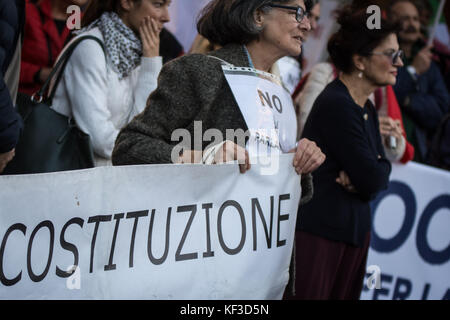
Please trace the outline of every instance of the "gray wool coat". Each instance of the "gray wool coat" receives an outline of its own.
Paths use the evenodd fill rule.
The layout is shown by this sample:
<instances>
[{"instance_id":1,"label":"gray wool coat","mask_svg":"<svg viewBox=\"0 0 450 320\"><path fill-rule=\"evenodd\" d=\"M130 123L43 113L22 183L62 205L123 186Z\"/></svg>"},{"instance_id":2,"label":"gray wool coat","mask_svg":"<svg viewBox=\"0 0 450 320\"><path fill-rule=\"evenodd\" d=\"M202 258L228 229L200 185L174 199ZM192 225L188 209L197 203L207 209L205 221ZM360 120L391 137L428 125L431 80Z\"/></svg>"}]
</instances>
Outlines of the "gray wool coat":
<instances>
[{"instance_id":1,"label":"gray wool coat","mask_svg":"<svg viewBox=\"0 0 450 320\"><path fill-rule=\"evenodd\" d=\"M239 67L251 67L244 46L231 44L209 54L219 59L200 54L193 54L184 56L167 63L161 71L158 81L158 88L148 97L146 109L121 130L117 138L112 156L113 165L127 165L171 163L172 148L179 142L171 142L171 136L173 131L179 128L186 128L194 138L194 121L202 121L202 133L211 128L219 129L225 138L227 129L248 131L248 128L242 114L222 71L220 59L225 61ZM313 190L312 175L303 175L301 180L302 190L301 205L307 202L312 198ZM290 270L290 280L287 291L290 295L294 295L295 267L295 245L294 247ZM205 142L202 147L204 148L211 142Z\"/></svg>"}]
</instances>

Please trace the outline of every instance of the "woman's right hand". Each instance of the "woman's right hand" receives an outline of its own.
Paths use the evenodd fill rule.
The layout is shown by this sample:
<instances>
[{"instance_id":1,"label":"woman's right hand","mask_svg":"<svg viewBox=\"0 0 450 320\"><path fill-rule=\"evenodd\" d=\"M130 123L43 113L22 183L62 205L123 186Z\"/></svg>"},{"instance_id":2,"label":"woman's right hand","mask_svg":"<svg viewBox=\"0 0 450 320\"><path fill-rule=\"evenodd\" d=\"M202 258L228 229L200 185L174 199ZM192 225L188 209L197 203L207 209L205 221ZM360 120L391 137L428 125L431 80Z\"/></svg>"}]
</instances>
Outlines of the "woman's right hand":
<instances>
[{"instance_id":1,"label":"woman's right hand","mask_svg":"<svg viewBox=\"0 0 450 320\"><path fill-rule=\"evenodd\" d=\"M157 23L154 19L149 17L145 17L141 22L139 29L139 32L142 43L143 57L155 57L159 56L160 42L160 30L158 27Z\"/></svg>"}]
</instances>

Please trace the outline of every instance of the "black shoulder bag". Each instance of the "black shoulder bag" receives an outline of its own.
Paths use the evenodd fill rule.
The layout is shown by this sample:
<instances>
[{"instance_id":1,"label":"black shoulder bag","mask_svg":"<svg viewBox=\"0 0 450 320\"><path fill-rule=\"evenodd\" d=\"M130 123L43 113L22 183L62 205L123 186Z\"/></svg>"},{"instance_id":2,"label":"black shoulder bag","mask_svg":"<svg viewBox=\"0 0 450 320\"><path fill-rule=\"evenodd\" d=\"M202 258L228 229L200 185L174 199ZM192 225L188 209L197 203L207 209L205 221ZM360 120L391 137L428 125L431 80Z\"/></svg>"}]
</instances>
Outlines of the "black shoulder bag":
<instances>
[{"instance_id":1,"label":"black shoulder bag","mask_svg":"<svg viewBox=\"0 0 450 320\"><path fill-rule=\"evenodd\" d=\"M3 174L22 174L43 173L90 168L94 167L94 157L89 135L80 130L73 119L58 113L50 108L57 87L60 81L66 65L71 55L78 44L84 40L90 39L98 42L105 53L104 45L99 38L92 36L82 36L73 41L64 52L53 69L49 77L40 90L31 97L24 95L19 95L17 102L18 112L23 117L24 126L18 144L15 149L15 156L5 169ZM44 97L55 74L56 78L51 92L46 99Z\"/></svg>"}]
</instances>

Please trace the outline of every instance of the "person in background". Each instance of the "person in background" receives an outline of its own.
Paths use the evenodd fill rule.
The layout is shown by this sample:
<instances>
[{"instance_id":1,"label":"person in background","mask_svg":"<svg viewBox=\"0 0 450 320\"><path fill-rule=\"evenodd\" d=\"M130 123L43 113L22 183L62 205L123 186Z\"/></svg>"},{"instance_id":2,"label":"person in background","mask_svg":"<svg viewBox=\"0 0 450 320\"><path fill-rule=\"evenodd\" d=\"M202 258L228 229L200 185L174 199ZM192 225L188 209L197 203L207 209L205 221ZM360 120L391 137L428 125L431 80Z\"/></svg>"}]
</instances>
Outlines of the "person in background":
<instances>
[{"instance_id":1,"label":"person in background","mask_svg":"<svg viewBox=\"0 0 450 320\"><path fill-rule=\"evenodd\" d=\"M308 16L309 19L311 24L311 30L306 33L306 36L305 41L306 41L313 35L318 32L319 28L319 22L321 14L321 7L320 0L314 0L313 2L313 6ZM299 58L299 61L301 65L301 68L305 68L308 62L304 57L304 53L303 51Z\"/></svg>"},{"instance_id":2,"label":"person in background","mask_svg":"<svg viewBox=\"0 0 450 320\"><path fill-rule=\"evenodd\" d=\"M376 109L379 117L380 129L383 145L387 158L392 162L399 162L405 164L414 158L414 147L407 141L400 109L394 92L392 86L389 85L385 87L376 89L374 93L369 96ZM333 64L328 62L318 64L313 67L310 73L305 76L304 82L295 100L295 104L299 111L297 115L298 125L298 137L301 137L304 127L315 101L326 86L339 76L339 72Z\"/></svg>"},{"instance_id":3,"label":"person in background","mask_svg":"<svg viewBox=\"0 0 450 320\"><path fill-rule=\"evenodd\" d=\"M8 163L14 157L15 151L15 147L18 141L22 122L20 117L15 111L14 107L18 82L18 73L20 69L20 49L22 41L22 37L25 13L25 2L22 0L0 0L0 175Z\"/></svg>"},{"instance_id":4,"label":"person in background","mask_svg":"<svg viewBox=\"0 0 450 320\"><path fill-rule=\"evenodd\" d=\"M432 59L433 55L431 51L432 47L424 44L420 30L419 12L411 0L398 0L392 2L388 10L388 17L391 21L401 23L401 28L398 37L401 49L405 52L405 66L399 69L397 83L394 87L395 94L400 105L405 126L407 140L411 142L415 149L415 156L413 160L424 163L428 163L429 152L429 146L437 128L444 116L449 110L449 96L446 86L439 69Z\"/></svg>"},{"instance_id":5,"label":"person in background","mask_svg":"<svg viewBox=\"0 0 450 320\"><path fill-rule=\"evenodd\" d=\"M433 41L433 46L431 50L433 56L433 60L438 66L445 81L447 86L447 90L450 90L450 47L436 38ZM415 4L419 12L419 16L421 27L422 40L424 44L428 40L430 28L433 26L435 18L433 15L433 9L431 4L429 0L414 0L414 4ZM446 1L446 7L444 7L444 14L448 10L450 10L449 6L450 2Z\"/></svg>"},{"instance_id":6,"label":"person in background","mask_svg":"<svg viewBox=\"0 0 450 320\"><path fill-rule=\"evenodd\" d=\"M425 38L429 37L428 36L428 27L429 27L433 17L433 9L429 0L412 0L419 12L419 18L421 26L420 25L420 30L424 37Z\"/></svg>"},{"instance_id":7,"label":"person in background","mask_svg":"<svg viewBox=\"0 0 450 320\"><path fill-rule=\"evenodd\" d=\"M391 165L385 154L381 143L380 126L377 113L369 97L376 89L395 84L397 69L403 65L397 39L395 26L382 19L380 29L370 29L365 27L367 19L366 9L356 10L348 5L341 10L338 21L341 27L329 40L328 49L332 62L342 73L325 88L316 100L304 128L303 137L316 141L327 157L325 163L313 174L314 188L314 198L300 209L297 224L296 260L297 266L296 299L359 299L366 270L367 256L370 242L371 220L370 201L374 199L378 193L388 187Z\"/></svg>"},{"instance_id":8,"label":"person in background","mask_svg":"<svg viewBox=\"0 0 450 320\"><path fill-rule=\"evenodd\" d=\"M22 51L22 58L19 91L28 95L31 95L38 91L47 78L59 54L63 48L71 31L67 28L66 21L69 15L66 11L70 5L84 6L88 0L32 0L27 2L26 7L27 20L26 18L24 45Z\"/></svg>"},{"instance_id":9,"label":"person in background","mask_svg":"<svg viewBox=\"0 0 450 320\"><path fill-rule=\"evenodd\" d=\"M290 56L284 57L276 62L270 71L273 73L280 76L283 82L288 90L292 95L294 93L297 86L301 79L302 75L302 70L304 65L303 50L299 56L295 57ZM311 28L309 31L305 32L303 42L307 41L308 37L316 31L318 27L318 22L320 18L320 4L319 0L311 0L312 9L308 13L308 18L310 22Z\"/></svg>"},{"instance_id":10,"label":"person in background","mask_svg":"<svg viewBox=\"0 0 450 320\"><path fill-rule=\"evenodd\" d=\"M120 130L145 108L147 98L157 85L157 79L162 66L160 51L159 35L165 23L169 21L168 8L171 0L106 0L104 1L91 1L84 14L82 28L73 40L81 36L90 35L98 38L104 43L105 53L95 40L85 40L77 46L68 62L60 83L55 93L52 106L55 111L73 118L80 129L90 136L94 151L95 166L110 165L115 140Z\"/></svg>"}]
</instances>

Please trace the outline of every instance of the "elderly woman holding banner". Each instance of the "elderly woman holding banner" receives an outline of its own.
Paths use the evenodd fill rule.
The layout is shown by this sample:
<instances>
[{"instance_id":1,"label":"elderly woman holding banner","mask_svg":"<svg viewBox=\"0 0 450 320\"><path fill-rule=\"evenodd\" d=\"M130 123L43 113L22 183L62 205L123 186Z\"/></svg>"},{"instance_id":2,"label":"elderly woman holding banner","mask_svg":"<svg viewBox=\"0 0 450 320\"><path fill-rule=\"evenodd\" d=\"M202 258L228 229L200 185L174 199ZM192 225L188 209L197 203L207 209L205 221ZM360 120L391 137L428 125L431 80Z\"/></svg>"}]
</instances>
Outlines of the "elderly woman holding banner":
<instances>
[{"instance_id":1,"label":"elderly woman holding banner","mask_svg":"<svg viewBox=\"0 0 450 320\"><path fill-rule=\"evenodd\" d=\"M211 42L222 46L222 48L207 55L195 54L182 57L165 66L161 72L157 89L148 99L146 109L121 131L117 139L112 159L115 165L204 162L221 163L237 159L242 174L250 168L249 152L245 149L252 137L246 137L243 143L227 140L220 143L215 142L211 148L203 141L199 148L177 150L176 142L172 141L172 133L179 128L187 129L194 139L194 127L200 123L202 136L209 129L217 129L225 138L227 129L249 131L249 124L258 120L262 113L255 109L253 115L247 106L240 105L235 97L239 88L228 82L223 67L244 67L255 75L269 79L276 79L267 73L277 60L285 56L298 56L301 52L302 43L306 32L311 28L307 17L308 3L301 0L272 1L268 0L213 0L203 11L198 24L199 33ZM296 143L295 138L295 114L292 105L285 106L285 115L275 122L276 114L269 113L272 122L265 129L269 130L275 128L282 132L279 143L277 137L267 137L274 138L270 145L283 152L295 152L293 164L298 174L302 174L303 201L312 195L311 173L323 163L325 156L314 142L304 139ZM291 132L286 132L289 127Z\"/></svg>"},{"instance_id":2,"label":"elderly woman holding banner","mask_svg":"<svg viewBox=\"0 0 450 320\"><path fill-rule=\"evenodd\" d=\"M297 56L301 53L302 43L306 33L311 27L306 13L310 5L302 0L213 0L204 10L198 24L198 32L212 43L223 47L207 55L195 54L184 56L164 66L161 72L157 89L149 96L146 109L121 131L116 141L112 159L115 165L151 164L160 163L220 163L237 160L242 174L250 168L250 156L257 155L262 146L269 146L271 154L291 152L295 153L293 164L297 173L302 175L302 204L312 197L312 178L310 174L324 162L325 156L315 143L306 139L296 142L296 120L293 105L288 93L280 84L279 80L268 72L276 61L285 56ZM199 131L202 138L207 131L213 129L225 138L230 129L236 133L251 132L243 140L239 135L220 141L215 134L215 141L209 147L205 141L194 143L194 147L178 148L172 138L177 129L184 129L195 141ZM254 78L268 79L270 83L279 83L272 88L278 93L272 95L255 87L249 88L246 81L240 83L235 79L240 75L245 75L250 82ZM275 135L266 133L275 131Z\"/></svg>"}]
</instances>

